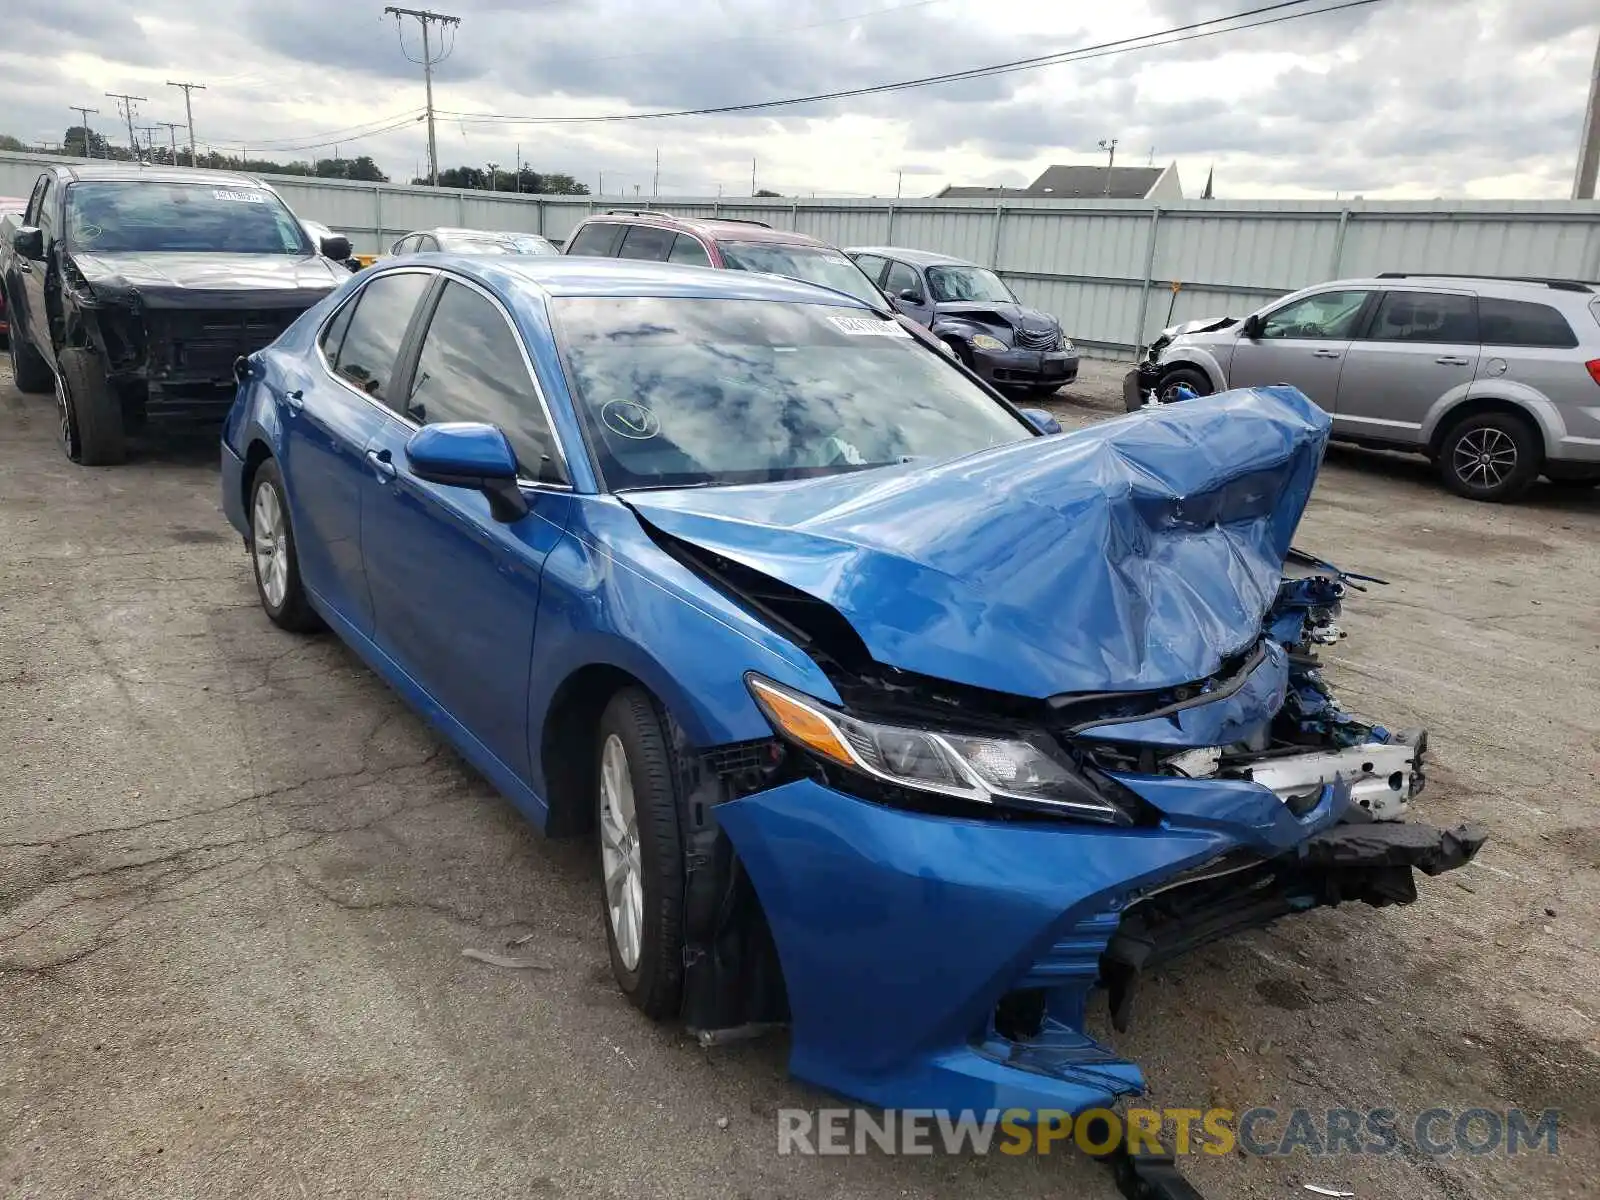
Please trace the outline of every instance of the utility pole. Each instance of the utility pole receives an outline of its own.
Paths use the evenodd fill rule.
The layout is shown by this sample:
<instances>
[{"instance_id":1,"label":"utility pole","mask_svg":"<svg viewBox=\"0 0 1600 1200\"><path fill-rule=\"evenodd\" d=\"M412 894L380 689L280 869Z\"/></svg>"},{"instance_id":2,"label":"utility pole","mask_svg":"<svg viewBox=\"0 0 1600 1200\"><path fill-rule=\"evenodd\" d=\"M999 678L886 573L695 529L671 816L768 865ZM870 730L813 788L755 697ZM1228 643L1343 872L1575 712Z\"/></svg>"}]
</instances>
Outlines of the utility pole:
<instances>
[{"instance_id":1,"label":"utility pole","mask_svg":"<svg viewBox=\"0 0 1600 1200\"><path fill-rule=\"evenodd\" d=\"M604 195L604 173L603 170L598 172L598 183L596 196Z\"/></svg>"},{"instance_id":2,"label":"utility pole","mask_svg":"<svg viewBox=\"0 0 1600 1200\"><path fill-rule=\"evenodd\" d=\"M1598 45L1589 93L1587 110L1579 145L1579 152L1572 196L1573 199L1595 199L1596 193L1597 173L1600 173L1600 47Z\"/></svg>"},{"instance_id":3,"label":"utility pole","mask_svg":"<svg viewBox=\"0 0 1600 1200\"><path fill-rule=\"evenodd\" d=\"M98 115L99 109L83 106L69 105L68 107L80 114L81 120L81 126L84 132L84 157L88 158L92 157L92 147L88 119L88 115L92 113Z\"/></svg>"},{"instance_id":4,"label":"utility pole","mask_svg":"<svg viewBox=\"0 0 1600 1200\"><path fill-rule=\"evenodd\" d=\"M756 182L757 163L755 156L752 159L751 184L751 196L754 197L757 191Z\"/></svg>"},{"instance_id":5,"label":"utility pole","mask_svg":"<svg viewBox=\"0 0 1600 1200\"><path fill-rule=\"evenodd\" d=\"M159 122L158 124L169 129L169 150L171 157L171 165L177 166L178 162L176 144L176 129L181 127L181 123L167 122Z\"/></svg>"},{"instance_id":6,"label":"utility pole","mask_svg":"<svg viewBox=\"0 0 1600 1200\"><path fill-rule=\"evenodd\" d=\"M154 163L153 134L153 130L160 126L153 124L151 125L140 125L139 130L146 136L146 154L150 162Z\"/></svg>"},{"instance_id":7,"label":"utility pole","mask_svg":"<svg viewBox=\"0 0 1600 1200\"><path fill-rule=\"evenodd\" d=\"M1106 196L1110 196L1112 181L1112 173L1114 169L1115 152L1118 142L1116 138L1099 140L1099 147L1108 152L1108 161L1106 181L1104 191Z\"/></svg>"},{"instance_id":8,"label":"utility pole","mask_svg":"<svg viewBox=\"0 0 1600 1200\"><path fill-rule=\"evenodd\" d=\"M192 113L191 94L193 89L206 90L204 85L188 82L167 81L167 85L183 89L185 96L185 104L191 160L191 167L196 166L195 151L195 139Z\"/></svg>"},{"instance_id":9,"label":"utility pole","mask_svg":"<svg viewBox=\"0 0 1600 1200\"><path fill-rule=\"evenodd\" d=\"M497 174L498 164L489 161L486 165L489 173L489 190L493 191L497 191Z\"/></svg>"},{"instance_id":10,"label":"utility pole","mask_svg":"<svg viewBox=\"0 0 1600 1200\"><path fill-rule=\"evenodd\" d=\"M397 29L401 18L405 16L416 17L422 29L423 56L420 62L424 66L431 186L438 186L438 170L432 85L432 67L443 60L449 51L443 52L437 60L433 57L430 43L429 28L431 23L439 23L441 27L460 26L460 17L423 10L386 6L383 13L396 17Z\"/></svg>"},{"instance_id":11,"label":"utility pole","mask_svg":"<svg viewBox=\"0 0 1600 1200\"><path fill-rule=\"evenodd\" d=\"M653 199L659 199L660 158L660 151L658 147L655 152L655 167L653 179L653 188L652 195Z\"/></svg>"},{"instance_id":12,"label":"utility pole","mask_svg":"<svg viewBox=\"0 0 1600 1200\"><path fill-rule=\"evenodd\" d=\"M516 171L514 177L514 192L520 193L520 176L521 170L520 143L518 143L515 150L516 166Z\"/></svg>"},{"instance_id":13,"label":"utility pole","mask_svg":"<svg viewBox=\"0 0 1600 1200\"><path fill-rule=\"evenodd\" d=\"M136 162L138 158L138 145L134 134L133 121L134 112L133 103L137 101L147 101L148 98L127 94L105 93L106 97L118 100L120 109L126 121L130 147Z\"/></svg>"}]
</instances>

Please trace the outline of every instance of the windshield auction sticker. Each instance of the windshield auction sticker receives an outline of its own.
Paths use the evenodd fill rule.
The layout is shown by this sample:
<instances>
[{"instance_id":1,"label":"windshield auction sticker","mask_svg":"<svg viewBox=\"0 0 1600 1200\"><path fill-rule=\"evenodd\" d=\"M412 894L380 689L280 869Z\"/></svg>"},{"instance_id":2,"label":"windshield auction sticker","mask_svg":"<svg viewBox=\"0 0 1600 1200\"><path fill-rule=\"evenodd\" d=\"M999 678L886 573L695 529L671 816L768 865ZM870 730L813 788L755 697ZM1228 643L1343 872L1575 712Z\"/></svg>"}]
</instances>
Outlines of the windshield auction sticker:
<instances>
[{"instance_id":1,"label":"windshield auction sticker","mask_svg":"<svg viewBox=\"0 0 1600 1200\"><path fill-rule=\"evenodd\" d=\"M248 203L265 203L265 194L258 192L249 192L218 188L213 190L214 199L233 202Z\"/></svg>"},{"instance_id":2,"label":"windshield auction sticker","mask_svg":"<svg viewBox=\"0 0 1600 1200\"><path fill-rule=\"evenodd\" d=\"M653 411L645 406L632 401L614 400L605 404L601 410L602 420L611 431L625 438L636 440L645 440L657 436L660 431L659 419Z\"/></svg>"},{"instance_id":3,"label":"windshield auction sticker","mask_svg":"<svg viewBox=\"0 0 1600 1200\"><path fill-rule=\"evenodd\" d=\"M846 335L855 336L882 336L907 338L911 337L896 321L865 317L846 317L831 315L827 318L832 325Z\"/></svg>"}]
</instances>

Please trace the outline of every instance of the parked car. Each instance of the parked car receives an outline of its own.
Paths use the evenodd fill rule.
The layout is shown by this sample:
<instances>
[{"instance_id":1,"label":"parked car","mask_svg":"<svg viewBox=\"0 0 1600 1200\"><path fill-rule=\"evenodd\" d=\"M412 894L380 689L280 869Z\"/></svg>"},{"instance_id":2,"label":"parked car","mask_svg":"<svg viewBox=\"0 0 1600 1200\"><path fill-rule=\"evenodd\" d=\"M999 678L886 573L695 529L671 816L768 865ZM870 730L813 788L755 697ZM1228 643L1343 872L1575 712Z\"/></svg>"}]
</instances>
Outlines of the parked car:
<instances>
[{"instance_id":1,"label":"parked car","mask_svg":"<svg viewBox=\"0 0 1600 1200\"><path fill-rule=\"evenodd\" d=\"M1591 485L1600 479L1600 285L1574 281L1385 273L1376 277L1323 283L1277 300L1245 318L1191 321L1164 331L1123 385L1130 410L1150 396L1169 401L1181 385L1201 395L1227 388L1286 381L1303 391L1331 415L1334 439L1428 455L1444 484L1462 497L1505 502L1519 497L1541 473L1553 481Z\"/></svg>"},{"instance_id":2,"label":"parked car","mask_svg":"<svg viewBox=\"0 0 1600 1200\"><path fill-rule=\"evenodd\" d=\"M964 364L984 379L1009 390L1048 395L1077 377L1080 358L1055 316L1023 306L1005 282L992 270L948 256L899 247L859 247L846 250L859 267L887 294L898 311L924 325L953 348Z\"/></svg>"},{"instance_id":3,"label":"parked car","mask_svg":"<svg viewBox=\"0 0 1600 1200\"><path fill-rule=\"evenodd\" d=\"M0 228L8 220L12 221L13 226L20 226L27 203L26 198L0 197ZM0 337L9 337L9 330L4 288L0 286Z\"/></svg>"},{"instance_id":4,"label":"parked car","mask_svg":"<svg viewBox=\"0 0 1600 1200\"><path fill-rule=\"evenodd\" d=\"M842 293L763 274L576 258L459 256L378 263L245 363L221 448L221 507L245 539L266 617L292 632L329 625L546 833L594 832L600 905L614 979L637 1008L711 1036L789 1020L796 1075L883 1107L1085 1109L1142 1088L1140 1070L1082 1032L1087 995L1103 982L1123 1026L1140 970L1186 947L1319 904L1411 902L1414 867L1433 874L1470 860L1483 835L1403 819L1424 778L1425 734L1395 734L1342 712L1316 669L1315 644L1332 641L1344 576L1289 547L1324 449L1329 419L1293 389L1237 392L1048 438L951 360L920 345L894 318Z\"/></svg>"},{"instance_id":5,"label":"parked car","mask_svg":"<svg viewBox=\"0 0 1600 1200\"><path fill-rule=\"evenodd\" d=\"M560 252L547 240L538 235L453 228L437 228L414 232L396 240L390 247L390 256L401 256L409 254L439 252L462 254L510 255L522 254L552 255Z\"/></svg>"},{"instance_id":6,"label":"parked car","mask_svg":"<svg viewBox=\"0 0 1600 1200\"><path fill-rule=\"evenodd\" d=\"M301 224L314 245L321 246L323 242L342 237L348 245L349 239L345 235L337 234L329 227L321 223L301 217ZM365 264L353 252L339 262L353 273L361 269Z\"/></svg>"},{"instance_id":7,"label":"parked car","mask_svg":"<svg viewBox=\"0 0 1600 1200\"><path fill-rule=\"evenodd\" d=\"M152 420L219 420L232 399L234 359L266 345L348 275L332 261L349 257L349 241L338 236L315 245L275 191L251 177L209 170L78 164L53 166L40 175L20 225L7 220L0 248L0 274L14 328L9 343L14 381L24 393L57 392L63 448L72 460L89 466L119 463L125 456L125 435Z\"/></svg>"}]
</instances>

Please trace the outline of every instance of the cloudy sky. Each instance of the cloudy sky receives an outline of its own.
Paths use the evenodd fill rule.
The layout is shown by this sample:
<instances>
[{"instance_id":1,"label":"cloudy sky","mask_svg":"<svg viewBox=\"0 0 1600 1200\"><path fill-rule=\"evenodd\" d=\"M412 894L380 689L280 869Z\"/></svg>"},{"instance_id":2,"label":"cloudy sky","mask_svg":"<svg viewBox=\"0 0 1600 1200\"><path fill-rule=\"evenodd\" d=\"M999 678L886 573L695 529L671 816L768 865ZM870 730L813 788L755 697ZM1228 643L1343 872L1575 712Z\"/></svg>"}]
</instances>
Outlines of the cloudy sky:
<instances>
[{"instance_id":1,"label":"cloudy sky","mask_svg":"<svg viewBox=\"0 0 1600 1200\"><path fill-rule=\"evenodd\" d=\"M1021 185L1050 163L1101 162L1100 139L1116 137L1120 164L1176 161L1191 196L1214 164L1222 197L1566 198L1600 26L1600 0L1396 0L1170 46L931 87L748 114L603 123L513 124L481 115L553 118L658 111L736 104L906 80L1134 37L1271 3L1264 0L1064 0L1000 4L969 0L438 0L463 20L435 77L440 166L523 160L541 170L566 171L611 193L651 192L658 149L662 195L749 194L752 157L760 186L798 195L893 195L901 172L905 195L928 195L947 183ZM126 140L110 91L138 93L140 121L183 120L182 94L165 81L193 80L198 142L283 159L371 154L394 178L409 178L426 160L423 96L417 23L383 18L381 0L52 0L0 0L0 131L31 141L59 141L77 103L99 108L95 129Z\"/></svg>"}]
</instances>

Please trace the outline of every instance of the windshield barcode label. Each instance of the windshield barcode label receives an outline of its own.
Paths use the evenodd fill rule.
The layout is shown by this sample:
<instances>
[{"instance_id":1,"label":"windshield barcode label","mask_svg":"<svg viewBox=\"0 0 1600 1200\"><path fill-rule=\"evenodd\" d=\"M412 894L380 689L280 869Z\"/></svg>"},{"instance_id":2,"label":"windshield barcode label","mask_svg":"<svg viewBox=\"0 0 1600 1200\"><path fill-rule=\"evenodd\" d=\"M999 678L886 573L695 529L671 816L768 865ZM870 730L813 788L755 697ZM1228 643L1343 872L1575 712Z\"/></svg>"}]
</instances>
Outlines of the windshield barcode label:
<instances>
[{"instance_id":1,"label":"windshield barcode label","mask_svg":"<svg viewBox=\"0 0 1600 1200\"><path fill-rule=\"evenodd\" d=\"M831 316L827 319L844 334L854 336L883 336L909 338L909 334L895 321L870 318Z\"/></svg>"},{"instance_id":2,"label":"windshield barcode label","mask_svg":"<svg viewBox=\"0 0 1600 1200\"><path fill-rule=\"evenodd\" d=\"M248 203L264 203L265 197L262 193L254 192L246 192L227 189L213 189L213 197L219 200Z\"/></svg>"}]
</instances>

